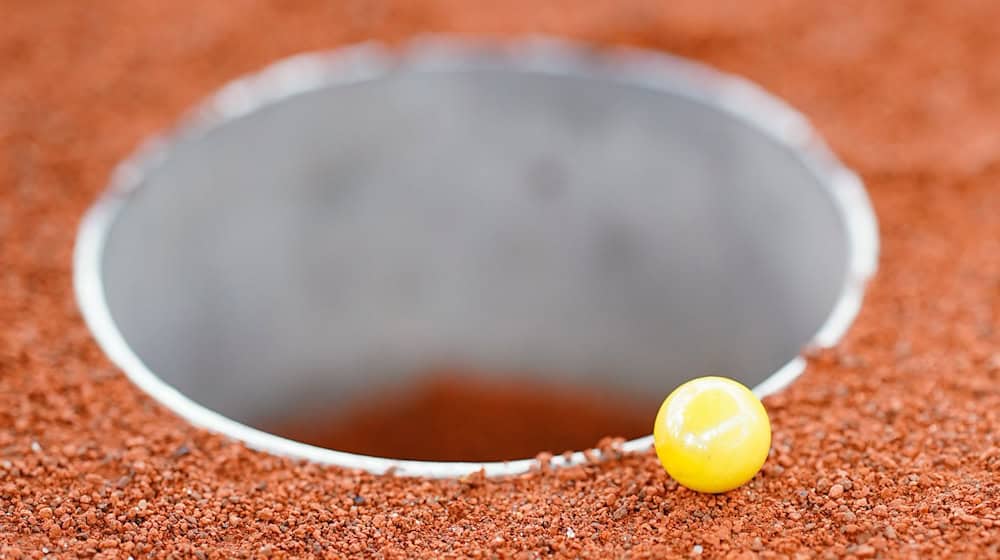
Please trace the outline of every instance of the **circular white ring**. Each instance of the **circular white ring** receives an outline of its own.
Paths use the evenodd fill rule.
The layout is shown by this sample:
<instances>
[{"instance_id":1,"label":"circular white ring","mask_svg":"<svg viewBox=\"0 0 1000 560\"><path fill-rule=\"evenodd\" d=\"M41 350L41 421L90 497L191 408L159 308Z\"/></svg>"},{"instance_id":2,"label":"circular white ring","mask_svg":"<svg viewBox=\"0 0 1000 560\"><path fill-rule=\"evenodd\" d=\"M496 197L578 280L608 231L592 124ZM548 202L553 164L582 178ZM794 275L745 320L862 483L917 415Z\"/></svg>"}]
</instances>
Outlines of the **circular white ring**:
<instances>
[{"instance_id":1,"label":"circular white ring","mask_svg":"<svg viewBox=\"0 0 1000 560\"><path fill-rule=\"evenodd\" d=\"M506 42L464 39L422 38L392 52L370 42L329 52L294 56L227 85L202 104L171 133L149 141L115 169L108 190L83 217L74 251L74 288L83 317L106 355L137 385L162 404L195 425L245 442L249 447L281 455L371 472L424 477L457 477L483 470L487 476L517 475L538 467L536 458L499 462L441 462L402 460L347 453L301 443L244 425L198 404L157 377L129 347L110 314L100 274L104 245L112 222L150 169L164 160L174 139L199 135L234 118L302 92L376 79L400 65L422 69L455 69L480 60L498 61L519 69L559 76L594 73L639 87L683 97L720 109L794 153L827 189L848 231L849 263L840 298L807 347L830 347L841 338L859 311L867 281L875 272L879 252L877 222L861 180L836 159L800 113L746 80L664 53L618 48L600 50L567 41L537 38ZM805 359L796 356L752 390L761 398L785 387L805 369ZM582 451L552 458L552 467L583 463L587 460ZM623 452L643 451L652 445L652 435L625 442Z\"/></svg>"}]
</instances>

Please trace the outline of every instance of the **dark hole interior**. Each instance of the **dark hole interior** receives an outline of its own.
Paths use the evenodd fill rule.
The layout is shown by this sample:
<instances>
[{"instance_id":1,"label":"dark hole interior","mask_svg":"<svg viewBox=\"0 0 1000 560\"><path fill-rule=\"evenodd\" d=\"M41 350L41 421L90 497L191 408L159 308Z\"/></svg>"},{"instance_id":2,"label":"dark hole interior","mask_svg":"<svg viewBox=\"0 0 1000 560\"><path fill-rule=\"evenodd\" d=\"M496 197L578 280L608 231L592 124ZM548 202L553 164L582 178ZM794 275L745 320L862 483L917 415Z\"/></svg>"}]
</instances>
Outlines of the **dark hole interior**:
<instances>
[{"instance_id":1,"label":"dark hole interior","mask_svg":"<svg viewBox=\"0 0 1000 560\"><path fill-rule=\"evenodd\" d=\"M273 433L306 443L347 452L404 459L442 461L500 461L533 457L544 450L555 454L594 447L603 437L636 438L650 433L658 402L596 386L540 381L537 376L475 374L468 370L451 368L424 372L413 377L401 386L380 389L355 399L339 410L311 408L290 417L274 418L260 427Z\"/></svg>"}]
</instances>

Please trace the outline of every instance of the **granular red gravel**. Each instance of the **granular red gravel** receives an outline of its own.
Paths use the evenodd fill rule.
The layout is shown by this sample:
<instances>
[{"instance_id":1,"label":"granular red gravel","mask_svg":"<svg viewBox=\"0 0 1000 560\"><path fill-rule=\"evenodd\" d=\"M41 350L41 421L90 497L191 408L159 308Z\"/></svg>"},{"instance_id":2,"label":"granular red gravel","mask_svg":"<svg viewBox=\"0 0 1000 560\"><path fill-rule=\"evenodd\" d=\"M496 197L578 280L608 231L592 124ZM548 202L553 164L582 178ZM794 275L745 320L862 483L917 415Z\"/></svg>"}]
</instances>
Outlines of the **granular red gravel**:
<instances>
[{"instance_id":1,"label":"granular red gravel","mask_svg":"<svg viewBox=\"0 0 1000 560\"><path fill-rule=\"evenodd\" d=\"M395 557L677 556L748 557L1000 557L1000 76L999 3L990 1L886 1L633 2L400 0L382 3L322 0L199 2L193 0L108 2L0 0L0 390L0 557L164 557L372 556ZM861 316L840 348L815 357L803 378L767 403L774 426L773 455L750 485L721 496L699 495L675 486L650 452L593 465L502 480L426 481L373 476L274 458L192 428L154 404L112 367L92 342L74 306L69 255L78 218L104 185L108 172L140 139L169 124L187 107L222 83L285 55L371 37L395 40L421 30L513 33L536 31L671 50L753 78L808 113L840 154L867 179L881 222L884 257Z\"/></svg>"}]
</instances>

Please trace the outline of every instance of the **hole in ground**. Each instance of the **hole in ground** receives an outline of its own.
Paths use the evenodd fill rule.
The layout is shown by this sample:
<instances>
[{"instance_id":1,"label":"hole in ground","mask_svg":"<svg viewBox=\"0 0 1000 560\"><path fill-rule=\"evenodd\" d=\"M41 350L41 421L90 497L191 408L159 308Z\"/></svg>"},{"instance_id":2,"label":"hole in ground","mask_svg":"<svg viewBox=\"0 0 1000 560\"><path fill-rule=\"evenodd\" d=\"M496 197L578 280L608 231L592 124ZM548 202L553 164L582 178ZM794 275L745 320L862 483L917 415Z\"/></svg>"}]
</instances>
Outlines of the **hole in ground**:
<instances>
[{"instance_id":1,"label":"hole in ground","mask_svg":"<svg viewBox=\"0 0 1000 560\"><path fill-rule=\"evenodd\" d=\"M108 355L153 396L186 418L266 450L380 472L390 463L295 446L290 441L244 430L280 418L274 428L333 449L389 457L429 458L430 447L378 449L328 439L378 431L364 445L438 445L460 426L489 456L448 444L436 458L475 460L532 456L541 450L589 447L604 435L647 435L655 406L612 405L610 387L658 399L691 377L710 373L729 376L756 388L791 360L830 318L856 299L857 263L875 255L848 230L871 221L866 204L851 199L849 176L819 160L713 100L730 99L728 89L692 97L702 86L681 72L679 90L630 80L594 61L577 60L560 75L503 58L485 66L477 54L445 72L403 63L385 74L345 85L339 78L200 131L173 137L162 157L131 161L116 178L113 195L95 207L82 226L75 266L80 307ZM414 375L440 364L476 364L486 373L560 371L513 384L531 398L488 407L474 395L507 395L515 376L488 378L436 399L475 412L437 420L443 429L412 419L439 389ZM438 465L402 466L406 474L455 477L465 469ZM559 426L570 427L574 438L535 440ZM586 417L587 403L601 403L604 419ZM631 417L638 427L617 424Z\"/></svg>"}]
</instances>

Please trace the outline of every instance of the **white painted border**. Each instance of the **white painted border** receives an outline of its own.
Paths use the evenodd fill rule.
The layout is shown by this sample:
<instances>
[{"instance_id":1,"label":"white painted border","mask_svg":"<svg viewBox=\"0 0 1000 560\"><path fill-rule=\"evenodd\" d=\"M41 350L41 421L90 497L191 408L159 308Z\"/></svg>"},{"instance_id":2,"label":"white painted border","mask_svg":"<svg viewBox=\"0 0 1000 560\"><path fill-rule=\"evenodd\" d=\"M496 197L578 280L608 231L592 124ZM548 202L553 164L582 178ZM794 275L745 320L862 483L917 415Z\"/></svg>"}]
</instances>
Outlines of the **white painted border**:
<instances>
[{"instance_id":1,"label":"white painted border","mask_svg":"<svg viewBox=\"0 0 1000 560\"><path fill-rule=\"evenodd\" d=\"M510 42L435 37L416 40L402 49L390 51L371 43L320 53L295 56L228 84L187 117L172 133L150 141L115 169L108 190L83 217L74 252L74 288L84 318L104 352L136 385L192 424L243 441L250 447L272 453L381 474L391 471L400 476L457 477L483 470L487 476L518 475L538 466L535 459L483 463L398 460L340 452L289 440L239 423L200 405L161 380L131 350L109 314L100 272L105 240L112 224L133 191L140 187L146 172L164 160L174 140L197 136L232 119L301 92L376 79L400 65L427 70L454 70L485 61L551 75L593 75L680 96L721 109L796 154L826 188L841 215L849 236L849 267L839 301L808 347L831 347L842 337L860 309L866 283L876 270L879 249L876 219L862 182L833 156L802 115L752 83L670 55L632 49L613 48L601 50L562 40L531 38ZM753 389L760 398L780 390L801 374L807 363L797 356ZM652 444L652 435L625 442L624 452L644 451ZM553 467L586 462L581 451L567 457L553 457Z\"/></svg>"}]
</instances>

